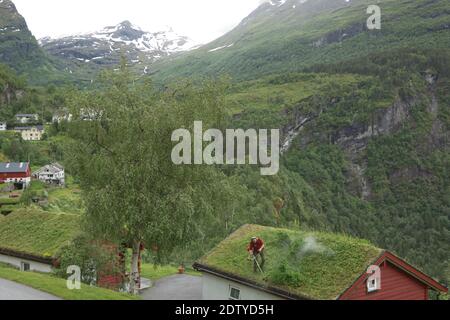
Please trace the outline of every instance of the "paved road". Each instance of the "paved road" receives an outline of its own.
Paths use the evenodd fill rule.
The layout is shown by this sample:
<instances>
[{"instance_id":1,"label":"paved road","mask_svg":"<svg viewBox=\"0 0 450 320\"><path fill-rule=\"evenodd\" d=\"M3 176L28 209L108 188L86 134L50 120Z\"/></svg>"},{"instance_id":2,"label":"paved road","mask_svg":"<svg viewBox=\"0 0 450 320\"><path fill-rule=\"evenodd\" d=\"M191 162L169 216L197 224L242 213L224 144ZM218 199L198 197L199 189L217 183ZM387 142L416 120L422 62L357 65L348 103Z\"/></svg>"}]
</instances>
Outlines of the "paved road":
<instances>
[{"instance_id":1,"label":"paved road","mask_svg":"<svg viewBox=\"0 0 450 320\"><path fill-rule=\"evenodd\" d=\"M60 300L60 298L54 296L34 289L11 281L0 279L0 300Z\"/></svg>"},{"instance_id":2,"label":"paved road","mask_svg":"<svg viewBox=\"0 0 450 320\"><path fill-rule=\"evenodd\" d=\"M163 278L157 281L152 288L146 289L141 292L141 295L144 300L202 300L202 278L198 276L182 275L175 275L169 277Z\"/></svg>"}]
</instances>

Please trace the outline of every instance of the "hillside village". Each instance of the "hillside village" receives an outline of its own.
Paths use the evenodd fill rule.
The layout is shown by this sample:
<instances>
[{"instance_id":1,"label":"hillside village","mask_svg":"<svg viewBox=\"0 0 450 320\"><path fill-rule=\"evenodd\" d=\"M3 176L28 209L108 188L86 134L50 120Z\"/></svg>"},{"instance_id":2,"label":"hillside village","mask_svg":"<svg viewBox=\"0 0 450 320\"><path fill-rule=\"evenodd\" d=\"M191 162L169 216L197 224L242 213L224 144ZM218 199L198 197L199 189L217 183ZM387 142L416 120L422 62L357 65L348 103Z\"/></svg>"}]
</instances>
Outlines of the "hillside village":
<instances>
[{"instance_id":1,"label":"hillside village","mask_svg":"<svg viewBox=\"0 0 450 320\"><path fill-rule=\"evenodd\" d=\"M18 295L30 289L38 297L73 300L203 300L449 300L450 273L449 160L450 150L450 3L445 0L383 0L383 30L370 31L365 27L368 0L280 0L264 1L236 27L210 43L196 47L189 38L172 31L145 32L127 20L98 32L37 40L12 0L0 0L0 301L2 285L17 286ZM281 147L280 171L274 176L261 176L260 166L234 165L177 165L170 159L174 148L173 131L180 129L195 134L195 123L201 119L208 128L255 130L279 129ZM77 273L73 266L80 267L81 288L72 289L66 280Z\"/></svg>"}]
</instances>

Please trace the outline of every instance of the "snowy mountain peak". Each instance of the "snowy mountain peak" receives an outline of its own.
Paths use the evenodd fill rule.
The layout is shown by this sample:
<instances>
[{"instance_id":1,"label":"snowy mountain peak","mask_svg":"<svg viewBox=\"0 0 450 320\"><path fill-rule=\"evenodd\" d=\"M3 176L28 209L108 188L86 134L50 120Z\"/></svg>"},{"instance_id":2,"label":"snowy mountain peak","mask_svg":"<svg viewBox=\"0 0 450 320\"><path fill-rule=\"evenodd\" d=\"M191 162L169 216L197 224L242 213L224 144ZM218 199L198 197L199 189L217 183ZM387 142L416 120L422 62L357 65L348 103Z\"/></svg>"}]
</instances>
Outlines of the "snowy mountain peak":
<instances>
[{"instance_id":1,"label":"snowy mountain peak","mask_svg":"<svg viewBox=\"0 0 450 320\"><path fill-rule=\"evenodd\" d=\"M43 38L39 41L42 47L52 55L77 62L92 63L104 65L117 63L121 53L125 53L129 61L134 64L145 64L175 53L192 49L196 44L188 37L177 34L172 28L168 27L161 31L149 32L143 30L126 19L125 21L113 26L108 26L98 31L89 33L61 37L56 39L48 38Z\"/></svg>"}]
</instances>

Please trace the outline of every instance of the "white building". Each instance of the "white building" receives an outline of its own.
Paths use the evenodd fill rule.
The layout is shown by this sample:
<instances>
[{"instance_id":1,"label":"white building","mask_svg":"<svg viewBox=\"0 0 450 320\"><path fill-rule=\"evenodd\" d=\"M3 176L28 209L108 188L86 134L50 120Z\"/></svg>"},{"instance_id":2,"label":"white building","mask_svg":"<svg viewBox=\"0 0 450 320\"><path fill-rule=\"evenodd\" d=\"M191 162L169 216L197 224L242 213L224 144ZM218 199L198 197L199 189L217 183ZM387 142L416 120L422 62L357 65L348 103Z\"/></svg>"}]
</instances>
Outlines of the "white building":
<instances>
[{"instance_id":1,"label":"white building","mask_svg":"<svg viewBox=\"0 0 450 320\"><path fill-rule=\"evenodd\" d=\"M34 271L44 273L52 273L52 259L35 256L34 255L24 254L11 250L7 250L0 248L0 262L10 265L19 269L22 271Z\"/></svg>"},{"instance_id":2,"label":"white building","mask_svg":"<svg viewBox=\"0 0 450 320\"><path fill-rule=\"evenodd\" d=\"M253 286L247 282L239 282L231 278L227 278L222 275L214 275L207 272L203 272L202 277L202 296L203 300L254 300L258 301L271 300L282 300L291 299L287 296L283 297L280 293L266 289L260 286Z\"/></svg>"},{"instance_id":3,"label":"white building","mask_svg":"<svg viewBox=\"0 0 450 320\"><path fill-rule=\"evenodd\" d=\"M55 123L67 122L71 122L73 118L73 115L69 113L65 112L58 112L54 114L52 118L52 122Z\"/></svg>"},{"instance_id":4,"label":"white building","mask_svg":"<svg viewBox=\"0 0 450 320\"><path fill-rule=\"evenodd\" d=\"M42 139L44 132L45 134L44 128L45 127L41 125L37 125L35 126L19 127L15 127L14 130L15 131L21 134L22 139L26 141L39 141Z\"/></svg>"},{"instance_id":5,"label":"white building","mask_svg":"<svg viewBox=\"0 0 450 320\"><path fill-rule=\"evenodd\" d=\"M33 173L33 178L37 179L46 183L60 185L64 185L65 183L65 171L63 166L58 163L54 163L45 166Z\"/></svg>"},{"instance_id":6,"label":"white building","mask_svg":"<svg viewBox=\"0 0 450 320\"><path fill-rule=\"evenodd\" d=\"M26 124L28 123L35 122L39 121L39 117L38 114L16 114L15 118L18 123Z\"/></svg>"},{"instance_id":7,"label":"white building","mask_svg":"<svg viewBox=\"0 0 450 320\"><path fill-rule=\"evenodd\" d=\"M7 129L7 123L5 122L0 122L0 131L6 131Z\"/></svg>"}]
</instances>

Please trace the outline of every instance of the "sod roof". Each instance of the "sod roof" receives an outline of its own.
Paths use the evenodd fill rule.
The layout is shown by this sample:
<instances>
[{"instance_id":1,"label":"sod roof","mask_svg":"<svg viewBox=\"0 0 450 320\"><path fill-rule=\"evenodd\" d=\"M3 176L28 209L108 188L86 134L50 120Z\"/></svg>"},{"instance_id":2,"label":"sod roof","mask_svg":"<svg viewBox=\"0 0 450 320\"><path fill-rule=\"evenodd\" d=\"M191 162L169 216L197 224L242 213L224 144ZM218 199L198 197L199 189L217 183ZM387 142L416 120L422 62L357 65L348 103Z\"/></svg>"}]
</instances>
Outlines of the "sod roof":
<instances>
[{"instance_id":1,"label":"sod roof","mask_svg":"<svg viewBox=\"0 0 450 320\"><path fill-rule=\"evenodd\" d=\"M0 250L8 250L23 254L46 258L53 258L58 253L59 249L68 243L76 236L79 231L79 216L75 215L52 213L33 208L26 208L22 209L18 209L6 217L0 219Z\"/></svg>"},{"instance_id":2,"label":"sod roof","mask_svg":"<svg viewBox=\"0 0 450 320\"><path fill-rule=\"evenodd\" d=\"M199 260L196 265L200 269L206 268L211 270L245 280L262 288L268 288L272 292L288 292L291 296L309 299L335 299L354 283L383 252L383 251L367 241L343 235L319 232L311 232L272 228L254 225L245 225L222 242L209 253ZM248 259L247 246L252 236L258 236L264 240L266 247L265 252L266 262L264 274L253 272L252 262Z\"/></svg>"}]
</instances>

